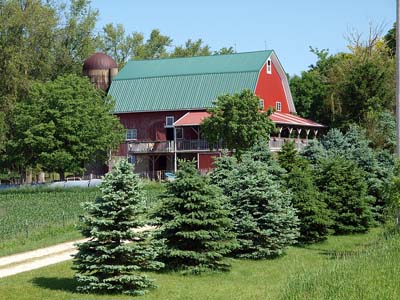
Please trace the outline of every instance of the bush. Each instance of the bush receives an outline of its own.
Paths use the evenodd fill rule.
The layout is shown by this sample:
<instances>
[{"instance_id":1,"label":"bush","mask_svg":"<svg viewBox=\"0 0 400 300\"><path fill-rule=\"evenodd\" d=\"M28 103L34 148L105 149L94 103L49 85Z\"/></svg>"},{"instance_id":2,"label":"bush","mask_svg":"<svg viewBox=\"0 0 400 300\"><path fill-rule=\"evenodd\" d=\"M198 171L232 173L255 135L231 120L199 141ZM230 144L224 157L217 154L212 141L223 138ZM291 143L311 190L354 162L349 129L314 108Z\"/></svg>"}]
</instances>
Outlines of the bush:
<instances>
[{"instance_id":1,"label":"bush","mask_svg":"<svg viewBox=\"0 0 400 300\"><path fill-rule=\"evenodd\" d=\"M230 266L223 258L236 246L234 235L231 231L232 223L224 206L225 199L220 189L209 182L208 178L200 175L192 162L180 161L180 166L176 180L168 184L166 193L162 203L156 215L159 219L161 227L157 237L165 242L159 258L170 268L180 270L185 273L198 273L210 270L229 270Z\"/></svg>"},{"instance_id":2,"label":"bush","mask_svg":"<svg viewBox=\"0 0 400 300\"><path fill-rule=\"evenodd\" d=\"M75 255L74 268L78 272L75 276L79 284L77 291L82 292L113 293L120 293L134 295L141 295L149 288L154 287L153 281L137 271L160 268L162 264L155 261L155 253L143 237L143 233L136 233L132 229L146 225L142 217L143 212L144 198L142 192L143 188L137 176L132 173L131 165L125 160L116 164L112 172L106 175L100 187L103 196L97 198L95 203L86 203L87 215L82 218L83 225L81 231L84 236L91 239L78 245L79 252Z\"/></svg>"}]
</instances>

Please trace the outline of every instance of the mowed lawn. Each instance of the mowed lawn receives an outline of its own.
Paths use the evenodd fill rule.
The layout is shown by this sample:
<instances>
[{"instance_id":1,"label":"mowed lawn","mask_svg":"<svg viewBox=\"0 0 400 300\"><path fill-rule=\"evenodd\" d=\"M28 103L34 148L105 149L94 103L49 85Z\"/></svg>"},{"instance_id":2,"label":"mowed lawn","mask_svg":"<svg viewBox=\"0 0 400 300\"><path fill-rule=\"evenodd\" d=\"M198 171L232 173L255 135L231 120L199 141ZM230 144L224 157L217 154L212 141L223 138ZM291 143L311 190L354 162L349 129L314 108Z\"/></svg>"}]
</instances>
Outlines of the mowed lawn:
<instances>
[{"instance_id":1,"label":"mowed lawn","mask_svg":"<svg viewBox=\"0 0 400 300\"><path fill-rule=\"evenodd\" d=\"M237 299L252 299L256 300L265 299L285 299L284 295L291 282L308 274L317 274L324 270L334 269L342 264L351 263L354 257L362 256L371 249L378 247L380 243L385 242L382 236L383 229L373 229L370 233L361 235L343 236L332 236L326 242L306 247L291 247L283 257L272 260L251 261L241 260L232 260L232 271L227 273L214 273L197 276L185 276L175 273L149 273L151 277L155 279L159 287L144 296L136 298L146 300L174 300ZM15 300L55 299L60 300L67 299L71 300L98 299L131 299L132 297L113 295L91 295L74 293L76 283L73 279L72 262L67 262L6 278L0 280L0 299ZM400 294L398 298L380 298L379 300L400 299ZM399 266L400 262L396 260L393 264ZM338 298L317 298L321 299L340 299ZM300 299L318 299L304 297ZM368 280L375 281L374 277ZM345 273L340 275L345 277Z\"/></svg>"}]
</instances>

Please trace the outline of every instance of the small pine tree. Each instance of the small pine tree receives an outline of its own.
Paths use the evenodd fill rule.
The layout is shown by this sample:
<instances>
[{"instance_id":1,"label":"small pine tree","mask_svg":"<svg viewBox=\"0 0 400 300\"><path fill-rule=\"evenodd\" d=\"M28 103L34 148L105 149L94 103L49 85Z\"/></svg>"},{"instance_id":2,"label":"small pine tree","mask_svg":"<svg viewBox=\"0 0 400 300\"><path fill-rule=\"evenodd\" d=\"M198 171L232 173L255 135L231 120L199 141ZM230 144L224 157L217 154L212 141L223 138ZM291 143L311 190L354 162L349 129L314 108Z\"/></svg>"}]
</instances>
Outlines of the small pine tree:
<instances>
[{"instance_id":1,"label":"small pine tree","mask_svg":"<svg viewBox=\"0 0 400 300\"><path fill-rule=\"evenodd\" d=\"M289 173L296 164L297 166L297 162L299 158L297 150L294 142L287 141L282 147L282 148L278 155L278 159L280 166L286 170Z\"/></svg>"},{"instance_id":2,"label":"small pine tree","mask_svg":"<svg viewBox=\"0 0 400 300\"><path fill-rule=\"evenodd\" d=\"M134 232L133 229L145 225L142 217L143 199L141 182L132 172L131 166L125 159L115 165L114 169L106 175L100 187L103 196L96 199L95 203L86 203L85 209L87 213L82 219L83 223L81 231L89 240L78 245L79 252L75 256L73 268L78 271L75 277L79 284L77 291L82 292L109 293L120 293L134 295L141 295L148 289L154 287L153 281L139 271L146 269L157 269L163 265L155 260L155 252L148 246L143 238L143 233Z\"/></svg>"},{"instance_id":3,"label":"small pine tree","mask_svg":"<svg viewBox=\"0 0 400 300\"><path fill-rule=\"evenodd\" d=\"M297 210L297 215L300 220L300 236L298 240L301 244L310 243L314 243L322 241L326 239L329 233L329 229L332 224L330 217L330 212L327 208L326 204L323 200L319 191L315 184L311 169L309 165L306 161L303 161L302 166L298 165L293 167L289 173L285 176L287 187L289 187L293 195L293 205Z\"/></svg>"},{"instance_id":4,"label":"small pine tree","mask_svg":"<svg viewBox=\"0 0 400 300\"><path fill-rule=\"evenodd\" d=\"M269 258L281 255L286 247L294 243L298 235L298 219L296 215L296 211L291 204L291 194L288 192L283 192L279 183L275 176L271 174L265 163L253 160L250 156L245 156L243 160L238 166L238 170L230 179L231 193L230 197L233 208L232 217L234 221L234 230L237 235L237 239L239 243L239 247L234 250L234 255L241 258L260 259L265 258Z\"/></svg>"},{"instance_id":5,"label":"small pine tree","mask_svg":"<svg viewBox=\"0 0 400 300\"><path fill-rule=\"evenodd\" d=\"M236 241L231 231L232 222L228 216L229 212L224 208L224 198L220 189L209 182L208 178L200 175L191 161L180 161L180 166L176 180L168 184L167 191L161 206L155 215L159 218L161 226L159 233L157 234L158 238L164 240L164 248L160 254L160 258L169 268L179 270L185 273L198 273L209 270L215 270L224 271L229 270L230 266L223 258L236 246Z\"/></svg>"},{"instance_id":6,"label":"small pine tree","mask_svg":"<svg viewBox=\"0 0 400 300\"><path fill-rule=\"evenodd\" d=\"M294 143L288 142L282 147L282 151L278 155L278 160L282 167L288 172L284 177L286 186L291 190L293 197L292 205L297 209L297 215L300 220L300 236L297 240L301 243L313 243L325 240L329 232L329 227L332 222L330 218L330 213L325 202L323 201L316 185L315 184L310 165L306 159L300 157L295 147Z\"/></svg>"},{"instance_id":7,"label":"small pine tree","mask_svg":"<svg viewBox=\"0 0 400 300\"><path fill-rule=\"evenodd\" d=\"M330 210L332 219L334 223L332 227L336 234L358 233L365 232L369 229L373 222L370 204L372 200L367 195L367 187L363 173L353 162L340 157L333 157L321 161L319 168L319 173L317 177L317 185L320 190L324 194L325 200Z\"/></svg>"}]
</instances>

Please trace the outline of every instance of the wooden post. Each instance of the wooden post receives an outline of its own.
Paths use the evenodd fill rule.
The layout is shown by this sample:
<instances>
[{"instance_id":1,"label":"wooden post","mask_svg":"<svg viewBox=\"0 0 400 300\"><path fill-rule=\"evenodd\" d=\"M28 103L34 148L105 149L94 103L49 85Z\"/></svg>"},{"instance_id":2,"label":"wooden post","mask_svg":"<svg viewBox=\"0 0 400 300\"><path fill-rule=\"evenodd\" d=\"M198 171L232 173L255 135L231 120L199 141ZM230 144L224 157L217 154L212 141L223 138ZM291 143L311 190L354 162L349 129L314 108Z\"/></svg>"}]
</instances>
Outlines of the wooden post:
<instances>
[{"instance_id":1,"label":"wooden post","mask_svg":"<svg viewBox=\"0 0 400 300\"><path fill-rule=\"evenodd\" d=\"M176 129L174 126L174 173L178 172L177 171L177 152L176 137Z\"/></svg>"}]
</instances>

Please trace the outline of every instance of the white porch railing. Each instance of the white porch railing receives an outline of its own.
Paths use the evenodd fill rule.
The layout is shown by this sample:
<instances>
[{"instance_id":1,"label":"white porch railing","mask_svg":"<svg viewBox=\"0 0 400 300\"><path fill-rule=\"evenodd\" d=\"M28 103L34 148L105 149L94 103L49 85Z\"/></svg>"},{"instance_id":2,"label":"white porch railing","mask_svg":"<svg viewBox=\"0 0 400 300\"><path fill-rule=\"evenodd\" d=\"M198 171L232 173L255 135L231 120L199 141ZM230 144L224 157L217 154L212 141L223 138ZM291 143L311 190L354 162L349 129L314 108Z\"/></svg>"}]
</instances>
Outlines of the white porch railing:
<instances>
[{"instance_id":1,"label":"white porch railing","mask_svg":"<svg viewBox=\"0 0 400 300\"><path fill-rule=\"evenodd\" d=\"M143 142L139 142L133 141L128 143L128 153L173 153L175 150L174 145L174 141L165 141ZM191 140L176 140L176 152L205 151L209 151L210 147L206 140L200 139L195 139ZM270 150L274 152L280 151L285 142L290 141L295 142L295 145L298 150L304 149L303 148L308 145L308 139L286 138L271 137L269 143ZM217 145L210 148L213 149L220 150L222 145Z\"/></svg>"},{"instance_id":2,"label":"white porch railing","mask_svg":"<svg viewBox=\"0 0 400 300\"><path fill-rule=\"evenodd\" d=\"M283 138L271 137L269 143L269 147L272 152L276 152L281 150L283 145L287 142L294 142L295 144L296 149L300 151L301 150L308 145L308 141L307 139L287 138Z\"/></svg>"}]
</instances>

